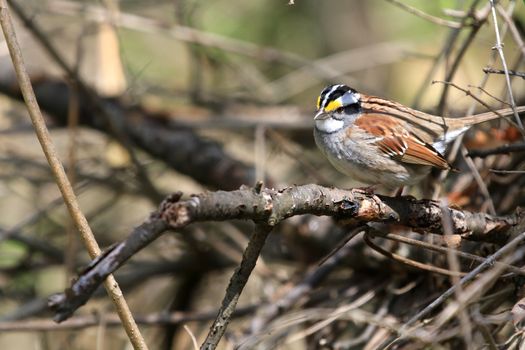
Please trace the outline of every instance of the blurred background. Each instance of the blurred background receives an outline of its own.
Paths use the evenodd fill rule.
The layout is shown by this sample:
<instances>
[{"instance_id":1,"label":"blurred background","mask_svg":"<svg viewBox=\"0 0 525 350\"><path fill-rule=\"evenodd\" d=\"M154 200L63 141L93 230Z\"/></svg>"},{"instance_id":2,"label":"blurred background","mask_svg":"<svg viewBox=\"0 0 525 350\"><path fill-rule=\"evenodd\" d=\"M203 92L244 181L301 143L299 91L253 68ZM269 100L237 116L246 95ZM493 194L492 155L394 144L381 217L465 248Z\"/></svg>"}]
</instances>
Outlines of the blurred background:
<instances>
[{"instance_id":1,"label":"blurred background","mask_svg":"<svg viewBox=\"0 0 525 350\"><path fill-rule=\"evenodd\" d=\"M362 92L385 97L431 113L453 116L505 107L510 98L504 75L484 73L484 68L503 69L497 53L493 18L488 1L355 0L237 1L175 1L111 0L93 1L21 0L9 2L16 21L17 35L41 105L60 155L100 245L106 247L123 239L155 209L166 194L181 190L186 196L208 190L231 190L263 180L266 186L279 188L310 183L347 188L360 185L334 170L314 146L312 131L317 94L329 83L343 82ZM3 42L0 47L0 321L0 348L41 349L122 349L131 347L103 290L76 314L76 325L56 329L46 306L47 296L65 290L76 271L90 261L65 210L20 97L7 48ZM194 224L181 232L169 232L131 259L116 275L135 315L153 317L141 326L150 349L191 349L191 338L181 325L186 324L201 343L223 296L230 275L238 263L252 228L247 222ZM348 317L330 324L327 331L303 332L320 320L305 312L302 322L274 317L269 331L250 325L262 309L283 295L335 247L347 230L334 224L330 218L293 217L274 231L238 305L244 316L235 319L220 347L229 349L242 342L248 348L375 348L368 335L355 342L371 324ZM436 285L435 293L443 290L451 281L386 260L358 242L355 249L326 281L308 293L290 309L299 312L314 307L334 308L351 302L367 290L379 293L365 303L369 313L389 312L403 320L401 309L415 299L406 298L394 304L387 286L399 288L414 280L416 299ZM522 174L497 174L489 169L523 170L525 158L519 154L476 158L466 163L460 150L455 165L463 171L445 177L437 172L423 186L409 189L411 195L441 198L471 211L508 214L524 202ZM525 7L522 1L499 1L496 13L508 69L523 71ZM522 140L518 128L502 120L469 132L462 143L469 149L486 149ZM510 76L515 104L525 105L524 77ZM502 343L512 332L503 322L494 339ZM458 89L435 81L450 81L485 102L486 107ZM455 337L439 346L455 349ZM491 251L491 246L478 245L473 251ZM371 334L380 338L386 334L376 327Z\"/></svg>"}]
</instances>

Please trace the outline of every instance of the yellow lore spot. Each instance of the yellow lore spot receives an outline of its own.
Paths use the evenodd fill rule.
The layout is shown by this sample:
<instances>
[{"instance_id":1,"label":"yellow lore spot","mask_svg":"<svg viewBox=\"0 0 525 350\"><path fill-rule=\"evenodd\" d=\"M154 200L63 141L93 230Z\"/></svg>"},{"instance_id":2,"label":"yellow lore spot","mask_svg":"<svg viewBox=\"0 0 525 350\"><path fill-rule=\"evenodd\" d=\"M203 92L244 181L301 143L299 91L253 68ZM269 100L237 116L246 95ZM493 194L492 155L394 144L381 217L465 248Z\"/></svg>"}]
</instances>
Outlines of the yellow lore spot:
<instances>
[{"instance_id":1,"label":"yellow lore spot","mask_svg":"<svg viewBox=\"0 0 525 350\"><path fill-rule=\"evenodd\" d=\"M328 104L324 109L325 112L331 112L336 110L341 107L342 107L341 99L339 98L337 99L332 101L328 103Z\"/></svg>"}]
</instances>

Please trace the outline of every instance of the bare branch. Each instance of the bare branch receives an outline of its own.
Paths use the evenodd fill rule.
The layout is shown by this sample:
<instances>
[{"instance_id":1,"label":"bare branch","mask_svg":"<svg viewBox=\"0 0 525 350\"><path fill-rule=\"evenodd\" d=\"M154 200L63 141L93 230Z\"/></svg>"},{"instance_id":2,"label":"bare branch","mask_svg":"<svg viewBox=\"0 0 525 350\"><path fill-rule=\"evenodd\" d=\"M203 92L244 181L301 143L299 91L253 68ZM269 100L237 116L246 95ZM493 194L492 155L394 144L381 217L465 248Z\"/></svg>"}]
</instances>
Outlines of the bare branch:
<instances>
[{"instance_id":1,"label":"bare branch","mask_svg":"<svg viewBox=\"0 0 525 350\"><path fill-rule=\"evenodd\" d=\"M400 235L389 233L381 235L382 237L399 242L408 244L427 249L444 254L452 252L458 256L467 259L474 261L480 262L484 262L486 258L473 254L463 252L459 250L453 249L449 247L444 247L422 241L409 238ZM505 267L508 271L513 273L525 276L525 271L515 266L510 265L499 262L496 262L495 265L501 265Z\"/></svg>"},{"instance_id":2,"label":"bare branch","mask_svg":"<svg viewBox=\"0 0 525 350\"><path fill-rule=\"evenodd\" d=\"M462 28L464 25L461 23L446 20L428 14L416 8L410 6L398 0L385 0L391 3L400 8L423 19L435 24L455 29Z\"/></svg>"},{"instance_id":3,"label":"bare branch","mask_svg":"<svg viewBox=\"0 0 525 350\"><path fill-rule=\"evenodd\" d=\"M494 24L494 28L496 37L496 44L494 48L499 54L505 75L505 79L508 91L510 103L514 111L516 122L519 126L523 134L525 133L523 125L516 109L516 105L514 97L512 90L510 78L501 40L498 24L496 12L496 8L494 0L489 0L491 7L491 11Z\"/></svg>"},{"instance_id":4,"label":"bare branch","mask_svg":"<svg viewBox=\"0 0 525 350\"><path fill-rule=\"evenodd\" d=\"M463 88L452 82L446 81L433 80L431 84L439 83L443 84L447 86L449 85L465 93L465 95L472 97L473 99L488 109L492 112L500 116L500 118L506 119L514 125L516 125L513 121L508 119L508 118L492 108L486 103L478 97L473 94L470 90Z\"/></svg>"},{"instance_id":5,"label":"bare branch","mask_svg":"<svg viewBox=\"0 0 525 350\"><path fill-rule=\"evenodd\" d=\"M480 273L494 264L499 259L515 249L517 245L525 239L525 232L518 235L511 241L501 248L495 253L488 257L485 262L483 262L461 279L459 283L452 286L426 307L408 320L399 331L400 334L405 335L410 332L411 327L418 321L434 310L449 298L450 296L454 294L458 286L462 286L471 281ZM499 265L493 269L501 272L504 268L504 265ZM396 338L390 345L399 340L401 338Z\"/></svg>"},{"instance_id":6,"label":"bare branch","mask_svg":"<svg viewBox=\"0 0 525 350\"><path fill-rule=\"evenodd\" d=\"M496 69L488 67L482 69L485 73L500 74L506 74L506 72L504 70ZM524 79L525 79L525 72L520 72L512 70L508 70L507 72L510 75L516 76L521 78Z\"/></svg>"},{"instance_id":7,"label":"bare branch","mask_svg":"<svg viewBox=\"0 0 525 350\"><path fill-rule=\"evenodd\" d=\"M345 238L344 243L338 250L322 261L322 263L306 273L302 280L285 294L270 304L264 307L258 312L256 317L251 321L251 333L257 333L262 331L271 321L291 308L302 298L314 289L318 285L335 269L340 265L341 261L353 252L354 244L347 243L349 239L353 238L364 229L361 226L349 233L349 238Z\"/></svg>"},{"instance_id":8,"label":"bare branch","mask_svg":"<svg viewBox=\"0 0 525 350\"><path fill-rule=\"evenodd\" d=\"M470 8L470 13L474 21L467 36L458 50L455 58L451 63L444 80L447 81L452 81L457 71L462 60L468 49L473 42L479 31L488 18L489 11L489 7L486 7L477 13L474 12L476 6L479 2L478 0L474 0ZM439 115L443 114L446 104L448 96L448 86L445 85L442 92L438 107ZM467 17L462 19L462 24L466 24Z\"/></svg>"},{"instance_id":9,"label":"bare branch","mask_svg":"<svg viewBox=\"0 0 525 350\"><path fill-rule=\"evenodd\" d=\"M390 222L408 226L419 232L443 233L442 222L442 212L438 202L429 200L416 200L411 197L394 197L378 196L358 190L343 190L310 184L278 190L265 188L260 190L245 188L234 191L224 191L208 192L193 196L187 200L181 200L182 193L174 194L165 199L157 212L153 213L150 218L134 230L126 240L116 245L102 257L93 262L71 287L66 294L60 294L53 297L49 304L56 309L56 319L65 320L79 307L85 303L107 274L112 273L134 254L157 238L168 229L180 229L192 223L202 221L220 221L238 219L251 220L273 226L287 218L302 214L328 215L345 219L345 224L358 226L366 222ZM515 215L499 217L449 208L453 226L453 233L461 235L463 239L496 242L505 242L507 238L506 230L516 224L518 219Z\"/></svg>"},{"instance_id":10,"label":"bare branch","mask_svg":"<svg viewBox=\"0 0 525 350\"><path fill-rule=\"evenodd\" d=\"M11 6L16 14L30 31L36 39L64 72L75 84L79 94L81 92L88 101L90 106L102 116L106 125L107 130L126 148L135 167L136 173L150 197L152 201L160 200L162 196L156 189L143 166L139 162L128 136L118 126L118 118L110 107L109 108L89 86L83 82L75 68L72 68L52 42L24 11L22 7L15 1L11 1Z\"/></svg>"},{"instance_id":11,"label":"bare branch","mask_svg":"<svg viewBox=\"0 0 525 350\"><path fill-rule=\"evenodd\" d=\"M199 30L195 28L179 25L173 25L149 18L121 11L115 22L115 25L130 29L153 34L169 36L177 40L199 45L207 46L261 60L271 62L280 62L292 66L300 66L304 64L309 64L308 60L294 53L280 50L270 47L265 47L249 42ZM101 6L97 6L82 4L72 1L55 0L48 3L48 9L54 13L76 17L82 12L90 20L99 22L105 21L107 10Z\"/></svg>"},{"instance_id":12,"label":"bare branch","mask_svg":"<svg viewBox=\"0 0 525 350\"><path fill-rule=\"evenodd\" d=\"M6 0L0 0L0 21L13 63L23 96L37 136L65 203L91 257L94 258L100 255L101 251L86 219L81 210L75 194L58 156L36 99L23 59L11 19ZM116 307L127 334L135 349L147 349L147 346L138 327L135 322L121 290L113 276L107 275L104 284Z\"/></svg>"}]
</instances>

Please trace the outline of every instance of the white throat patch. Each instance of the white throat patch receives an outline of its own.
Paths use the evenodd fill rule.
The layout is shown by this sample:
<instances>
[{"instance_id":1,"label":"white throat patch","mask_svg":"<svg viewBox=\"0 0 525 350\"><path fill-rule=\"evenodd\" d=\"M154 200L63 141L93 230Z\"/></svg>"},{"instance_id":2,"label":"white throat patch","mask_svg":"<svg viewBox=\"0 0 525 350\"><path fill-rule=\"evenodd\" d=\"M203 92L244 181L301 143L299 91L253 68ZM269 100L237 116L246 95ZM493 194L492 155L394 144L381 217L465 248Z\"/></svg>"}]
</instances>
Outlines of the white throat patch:
<instances>
[{"instance_id":1,"label":"white throat patch","mask_svg":"<svg viewBox=\"0 0 525 350\"><path fill-rule=\"evenodd\" d=\"M344 121L335 119L333 118L326 118L328 119L320 120L315 120L316 128L319 130L326 133L332 133L337 131L344 127Z\"/></svg>"}]
</instances>

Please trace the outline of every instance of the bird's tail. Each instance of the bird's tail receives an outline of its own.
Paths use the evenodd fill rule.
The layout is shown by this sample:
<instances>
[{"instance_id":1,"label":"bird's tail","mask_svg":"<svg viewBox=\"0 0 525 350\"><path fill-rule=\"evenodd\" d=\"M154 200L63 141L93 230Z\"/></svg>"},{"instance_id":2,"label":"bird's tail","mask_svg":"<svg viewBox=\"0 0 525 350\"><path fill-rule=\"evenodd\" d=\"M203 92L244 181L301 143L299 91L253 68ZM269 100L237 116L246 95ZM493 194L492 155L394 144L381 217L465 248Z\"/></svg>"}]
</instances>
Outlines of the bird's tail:
<instances>
[{"instance_id":1,"label":"bird's tail","mask_svg":"<svg viewBox=\"0 0 525 350\"><path fill-rule=\"evenodd\" d=\"M513 115L514 112L512 108L507 108L494 111L486 112L470 116L463 118L459 118L463 123L464 126L470 126L488 121L502 117ZM517 106L516 109L517 113L521 113L525 112L525 106Z\"/></svg>"}]
</instances>

